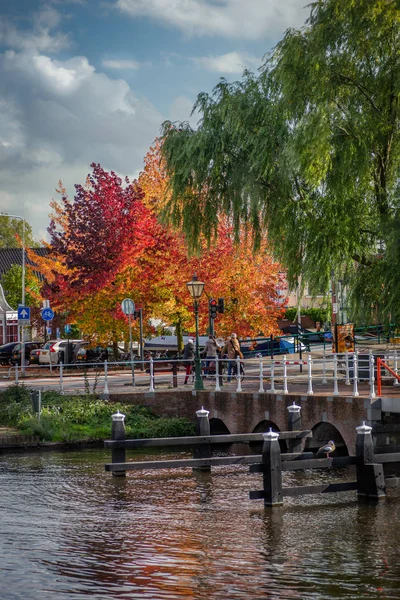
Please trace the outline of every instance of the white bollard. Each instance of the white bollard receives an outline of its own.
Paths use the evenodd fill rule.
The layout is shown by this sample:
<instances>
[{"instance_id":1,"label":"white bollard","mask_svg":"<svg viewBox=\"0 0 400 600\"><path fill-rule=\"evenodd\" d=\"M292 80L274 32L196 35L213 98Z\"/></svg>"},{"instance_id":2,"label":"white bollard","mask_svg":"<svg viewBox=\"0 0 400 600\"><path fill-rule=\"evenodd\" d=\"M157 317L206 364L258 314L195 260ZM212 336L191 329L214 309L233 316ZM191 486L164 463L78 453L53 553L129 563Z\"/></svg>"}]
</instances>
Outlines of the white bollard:
<instances>
[{"instance_id":1,"label":"white bollard","mask_svg":"<svg viewBox=\"0 0 400 600\"><path fill-rule=\"evenodd\" d=\"M219 361L218 354L215 359L216 378L215 383L215 392L220 391L220 387L219 368Z\"/></svg>"},{"instance_id":2,"label":"white bollard","mask_svg":"<svg viewBox=\"0 0 400 600\"><path fill-rule=\"evenodd\" d=\"M271 393L275 393L274 380L274 374L275 364L273 360L271 362L270 372L271 386L269 390L267 390Z\"/></svg>"},{"instance_id":3,"label":"white bollard","mask_svg":"<svg viewBox=\"0 0 400 600\"><path fill-rule=\"evenodd\" d=\"M151 356L150 357L150 386L149 390L150 392L154 392L154 369L153 360Z\"/></svg>"},{"instance_id":4,"label":"white bollard","mask_svg":"<svg viewBox=\"0 0 400 600\"><path fill-rule=\"evenodd\" d=\"M338 359L336 354L334 354L333 359L333 369L334 387L333 395L337 396L339 395L338 386L338 372L337 374Z\"/></svg>"},{"instance_id":5,"label":"white bollard","mask_svg":"<svg viewBox=\"0 0 400 600\"><path fill-rule=\"evenodd\" d=\"M239 355L236 359L236 373L237 383L237 387L236 391L239 392L243 391L242 390L241 384L240 367L240 359Z\"/></svg>"},{"instance_id":6,"label":"white bollard","mask_svg":"<svg viewBox=\"0 0 400 600\"><path fill-rule=\"evenodd\" d=\"M288 394L287 377L287 371L286 356L283 356L283 392L284 394Z\"/></svg>"},{"instance_id":7,"label":"white bollard","mask_svg":"<svg viewBox=\"0 0 400 600\"><path fill-rule=\"evenodd\" d=\"M327 384L326 367L326 351L324 346L323 357L323 373L322 384Z\"/></svg>"},{"instance_id":8,"label":"white bollard","mask_svg":"<svg viewBox=\"0 0 400 600\"><path fill-rule=\"evenodd\" d=\"M397 376L398 372L398 361L397 350L395 350L394 353L394 371L396 374ZM393 385L395 386L399 385L400 381L396 378L394 378Z\"/></svg>"},{"instance_id":9,"label":"white bollard","mask_svg":"<svg viewBox=\"0 0 400 600\"><path fill-rule=\"evenodd\" d=\"M260 358L259 378L259 393L264 393L263 380L263 368L262 355Z\"/></svg>"},{"instance_id":10,"label":"white bollard","mask_svg":"<svg viewBox=\"0 0 400 600\"><path fill-rule=\"evenodd\" d=\"M353 355L353 397L357 397L359 396L358 387L358 350L356 350Z\"/></svg>"},{"instance_id":11,"label":"white bollard","mask_svg":"<svg viewBox=\"0 0 400 600\"><path fill-rule=\"evenodd\" d=\"M64 395L63 380L63 363L64 362L60 361L60 366L59 364L60 372L60 394L63 395Z\"/></svg>"},{"instance_id":12,"label":"white bollard","mask_svg":"<svg viewBox=\"0 0 400 600\"><path fill-rule=\"evenodd\" d=\"M109 399L108 377L108 362L106 359L104 362L104 388L102 396L103 399Z\"/></svg>"},{"instance_id":13,"label":"white bollard","mask_svg":"<svg viewBox=\"0 0 400 600\"><path fill-rule=\"evenodd\" d=\"M374 366L375 362L372 350L370 350L369 359L370 379L370 393L369 398L373 400L376 396L375 391L375 385Z\"/></svg>"},{"instance_id":14,"label":"white bollard","mask_svg":"<svg viewBox=\"0 0 400 600\"><path fill-rule=\"evenodd\" d=\"M312 382L312 358L310 353L308 356L307 362L308 372L308 386L307 395L313 395Z\"/></svg>"},{"instance_id":15,"label":"white bollard","mask_svg":"<svg viewBox=\"0 0 400 600\"><path fill-rule=\"evenodd\" d=\"M350 385L349 370L349 354L347 350L345 352L345 375L346 373L345 385Z\"/></svg>"}]
</instances>

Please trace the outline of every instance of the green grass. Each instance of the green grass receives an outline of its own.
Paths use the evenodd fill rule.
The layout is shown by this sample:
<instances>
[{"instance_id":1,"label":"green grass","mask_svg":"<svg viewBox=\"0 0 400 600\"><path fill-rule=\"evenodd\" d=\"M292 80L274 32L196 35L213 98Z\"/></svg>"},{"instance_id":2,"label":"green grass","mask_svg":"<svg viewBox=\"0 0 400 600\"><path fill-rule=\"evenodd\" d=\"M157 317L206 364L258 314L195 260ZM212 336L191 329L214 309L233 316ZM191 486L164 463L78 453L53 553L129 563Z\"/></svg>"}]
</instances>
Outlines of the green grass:
<instances>
[{"instance_id":1,"label":"green grass","mask_svg":"<svg viewBox=\"0 0 400 600\"><path fill-rule=\"evenodd\" d=\"M109 439L111 435L111 415L118 410L125 415L126 434L128 438L166 437L195 435L195 425L187 419L179 418L162 418L158 417L145 407L127 405L120 403L112 403L101 399L96 395L65 396L52 391L42 393L42 410L39 424L38 417L33 411L29 389L21 385L11 387L0 393L0 425L18 428L21 434L39 436L42 441L67 442L90 441Z\"/></svg>"}]
</instances>

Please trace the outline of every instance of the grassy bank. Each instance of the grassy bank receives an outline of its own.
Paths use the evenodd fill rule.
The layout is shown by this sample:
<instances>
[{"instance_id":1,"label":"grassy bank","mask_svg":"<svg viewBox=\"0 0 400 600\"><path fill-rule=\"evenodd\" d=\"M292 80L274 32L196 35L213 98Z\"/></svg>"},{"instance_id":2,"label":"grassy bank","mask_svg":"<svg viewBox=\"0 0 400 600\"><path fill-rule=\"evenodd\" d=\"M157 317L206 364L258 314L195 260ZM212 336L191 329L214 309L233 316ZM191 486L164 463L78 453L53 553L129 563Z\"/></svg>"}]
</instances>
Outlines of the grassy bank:
<instances>
[{"instance_id":1,"label":"grassy bank","mask_svg":"<svg viewBox=\"0 0 400 600\"><path fill-rule=\"evenodd\" d=\"M91 441L107 439L111 438L111 415L118 410L126 415L125 420L127 438L141 438L195 435L195 425L188 420L181 418L160 418L156 416L147 408L109 402L101 399L96 395L65 396L53 391L42 392L42 410L40 420L33 410L29 389L23 386L13 386L0 393L0 425L16 428L22 434L39 436L42 441L66 442Z\"/></svg>"}]
</instances>

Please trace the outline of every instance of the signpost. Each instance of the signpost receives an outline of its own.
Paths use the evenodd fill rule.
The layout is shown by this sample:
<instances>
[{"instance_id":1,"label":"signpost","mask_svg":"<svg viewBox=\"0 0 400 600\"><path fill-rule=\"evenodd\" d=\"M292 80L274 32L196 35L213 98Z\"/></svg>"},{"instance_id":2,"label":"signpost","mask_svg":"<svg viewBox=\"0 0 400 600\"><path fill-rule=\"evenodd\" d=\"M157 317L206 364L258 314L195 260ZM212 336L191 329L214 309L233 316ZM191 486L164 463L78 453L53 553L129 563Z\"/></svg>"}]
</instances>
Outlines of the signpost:
<instances>
[{"instance_id":1,"label":"signpost","mask_svg":"<svg viewBox=\"0 0 400 600\"><path fill-rule=\"evenodd\" d=\"M121 306L123 313L128 316L129 327L130 341L130 354L131 358L132 380L132 386L135 386L134 366L133 355L132 338L131 321L131 317L135 312L135 303L129 298L127 298L122 301Z\"/></svg>"},{"instance_id":2,"label":"signpost","mask_svg":"<svg viewBox=\"0 0 400 600\"><path fill-rule=\"evenodd\" d=\"M18 325L24 327L22 326L30 325L30 307L22 306L18 306Z\"/></svg>"},{"instance_id":3,"label":"signpost","mask_svg":"<svg viewBox=\"0 0 400 600\"><path fill-rule=\"evenodd\" d=\"M54 314L53 310L49 307L42 309L42 311L41 315L43 320L45 321L49 321L53 320L54 316Z\"/></svg>"},{"instance_id":4,"label":"signpost","mask_svg":"<svg viewBox=\"0 0 400 600\"><path fill-rule=\"evenodd\" d=\"M26 325L30 325L30 308L23 305L19 305L17 310L18 322L18 326L21 326L21 340L22 345L21 352L21 366L22 374L25 375L25 339L24 328Z\"/></svg>"}]
</instances>

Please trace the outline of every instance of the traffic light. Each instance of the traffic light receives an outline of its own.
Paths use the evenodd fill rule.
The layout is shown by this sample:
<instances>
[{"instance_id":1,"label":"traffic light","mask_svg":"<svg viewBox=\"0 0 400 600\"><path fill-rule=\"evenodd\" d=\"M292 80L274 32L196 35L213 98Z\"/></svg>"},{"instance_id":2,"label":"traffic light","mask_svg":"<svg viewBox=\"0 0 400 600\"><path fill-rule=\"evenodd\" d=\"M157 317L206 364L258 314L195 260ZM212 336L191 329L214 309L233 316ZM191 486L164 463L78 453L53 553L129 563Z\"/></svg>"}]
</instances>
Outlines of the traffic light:
<instances>
[{"instance_id":1,"label":"traffic light","mask_svg":"<svg viewBox=\"0 0 400 600\"><path fill-rule=\"evenodd\" d=\"M217 315L217 309L218 311L217 302L215 299L211 299L209 302L209 306L210 316L211 319L215 319Z\"/></svg>"},{"instance_id":2,"label":"traffic light","mask_svg":"<svg viewBox=\"0 0 400 600\"><path fill-rule=\"evenodd\" d=\"M217 309L219 313L223 314L224 312L224 298L218 298L218 309Z\"/></svg>"},{"instance_id":3,"label":"traffic light","mask_svg":"<svg viewBox=\"0 0 400 600\"><path fill-rule=\"evenodd\" d=\"M139 318L140 318L141 310L142 309L139 309L134 311L133 317L135 320Z\"/></svg>"}]
</instances>

